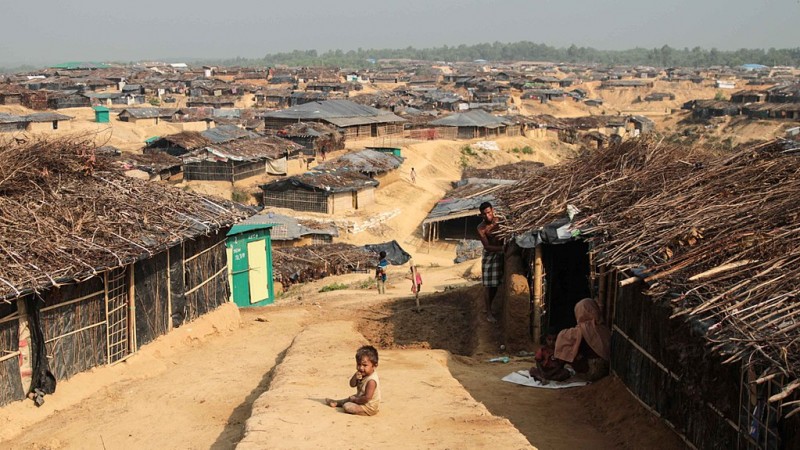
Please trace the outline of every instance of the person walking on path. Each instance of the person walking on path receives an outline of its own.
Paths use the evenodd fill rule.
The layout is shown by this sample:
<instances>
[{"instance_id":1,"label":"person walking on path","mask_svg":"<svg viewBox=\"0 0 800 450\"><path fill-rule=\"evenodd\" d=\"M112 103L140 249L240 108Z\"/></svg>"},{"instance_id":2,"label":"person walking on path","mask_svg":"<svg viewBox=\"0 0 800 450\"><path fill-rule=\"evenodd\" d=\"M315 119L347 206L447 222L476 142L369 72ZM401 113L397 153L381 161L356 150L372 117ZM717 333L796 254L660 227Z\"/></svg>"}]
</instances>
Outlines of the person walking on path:
<instances>
[{"instance_id":1,"label":"person walking on path","mask_svg":"<svg viewBox=\"0 0 800 450\"><path fill-rule=\"evenodd\" d=\"M483 202L479 208L480 213L483 219L478 228L478 234L483 246L482 263L482 283L485 289L485 295L486 315L487 321L493 323L497 321L493 313L492 305L503 276L503 252L504 248L502 239L497 236L499 229L499 223L498 219L495 215L492 204L488 202Z\"/></svg>"},{"instance_id":2,"label":"person walking on path","mask_svg":"<svg viewBox=\"0 0 800 450\"><path fill-rule=\"evenodd\" d=\"M415 168L412 167L410 173L410 179L412 183L412 184L416 184L416 173Z\"/></svg>"}]
</instances>

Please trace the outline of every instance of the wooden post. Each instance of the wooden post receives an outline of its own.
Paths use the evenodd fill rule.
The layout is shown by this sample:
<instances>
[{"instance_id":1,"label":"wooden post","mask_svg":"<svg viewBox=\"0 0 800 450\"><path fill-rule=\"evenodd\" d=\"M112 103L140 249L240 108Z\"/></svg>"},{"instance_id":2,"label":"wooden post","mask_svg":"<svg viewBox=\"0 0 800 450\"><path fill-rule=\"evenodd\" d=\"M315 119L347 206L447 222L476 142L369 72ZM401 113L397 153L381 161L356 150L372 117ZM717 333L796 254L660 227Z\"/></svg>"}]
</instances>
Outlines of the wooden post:
<instances>
[{"instance_id":1,"label":"wooden post","mask_svg":"<svg viewBox=\"0 0 800 450\"><path fill-rule=\"evenodd\" d=\"M127 265L128 277L128 291L129 313L128 321L129 325L129 349L131 354L135 352L137 347L136 324L135 312L136 310L135 303L134 270L134 264Z\"/></svg>"},{"instance_id":2,"label":"wooden post","mask_svg":"<svg viewBox=\"0 0 800 450\"><path fill-rule=\"evenodd\" d=\"M533 290L533 318L534 322L533 327L533 336L535 343L539 343L542 332L541 327L541 317L543 297L542 288L543 269L541 244L535 247L534 256Z\"/></svg>"},{"instance_id":3,"label":"wooden post","mask_svg":"<svg viewBox=\"0 0 800 450\"><path fill-rule=\"evenodd\" d=\"M600 268L599 279L598 292L597 296L597 300L603 314L607 311L606 287L606 266L602 264Z\"/></svg>"}]
</instances>

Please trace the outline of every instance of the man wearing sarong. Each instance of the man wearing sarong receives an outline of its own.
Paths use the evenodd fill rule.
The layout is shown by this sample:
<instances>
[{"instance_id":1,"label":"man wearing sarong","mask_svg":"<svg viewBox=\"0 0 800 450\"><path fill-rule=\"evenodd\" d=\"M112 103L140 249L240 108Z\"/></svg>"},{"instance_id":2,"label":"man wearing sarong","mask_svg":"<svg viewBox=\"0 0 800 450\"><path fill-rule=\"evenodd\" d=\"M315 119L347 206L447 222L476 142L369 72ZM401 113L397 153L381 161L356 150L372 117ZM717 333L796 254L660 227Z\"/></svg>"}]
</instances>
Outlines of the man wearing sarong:
<instances>
[{"instance_id":1,"label":"man wearing sarong","mask_svg":"<svg viewBox=\"0 0 800 450\"><path fill-rule=\"evenodd\" d=\"M486 317L488 322L496 322L493 312L492 305L493 301L503 277L503 250L504 248L502 239L497 236L499 229L498 219L495 215L493 207L490 202L483 202L479 208L482 220L477 229L483 247L482 264L482 282L485 291Z\"/></svg>"}]
</instances>

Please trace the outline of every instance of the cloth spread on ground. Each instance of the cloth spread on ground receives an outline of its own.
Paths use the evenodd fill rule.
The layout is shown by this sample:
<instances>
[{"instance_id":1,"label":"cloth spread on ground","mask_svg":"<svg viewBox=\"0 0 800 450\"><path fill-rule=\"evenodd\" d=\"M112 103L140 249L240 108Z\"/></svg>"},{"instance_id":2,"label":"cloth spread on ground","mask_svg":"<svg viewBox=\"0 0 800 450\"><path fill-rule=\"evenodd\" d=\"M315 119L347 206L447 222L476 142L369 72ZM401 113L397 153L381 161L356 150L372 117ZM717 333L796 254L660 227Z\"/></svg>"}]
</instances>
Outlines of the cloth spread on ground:
<instances>
[{"instance_id":1,"label":"cloth spread on ground","mask_svg":"<svg viewBox=\"0 0 800 450\"><path fill-rule=\"evenodd\" d=\"M550 389L558 389L583 386L589 384L588 382L573 377L561 382L557 381L550 381L546 384L544 384L529 375L528 371L524 370L519 370L508 375L502 378L502 381L532 387Z\"/></svg>"}]
</instances>

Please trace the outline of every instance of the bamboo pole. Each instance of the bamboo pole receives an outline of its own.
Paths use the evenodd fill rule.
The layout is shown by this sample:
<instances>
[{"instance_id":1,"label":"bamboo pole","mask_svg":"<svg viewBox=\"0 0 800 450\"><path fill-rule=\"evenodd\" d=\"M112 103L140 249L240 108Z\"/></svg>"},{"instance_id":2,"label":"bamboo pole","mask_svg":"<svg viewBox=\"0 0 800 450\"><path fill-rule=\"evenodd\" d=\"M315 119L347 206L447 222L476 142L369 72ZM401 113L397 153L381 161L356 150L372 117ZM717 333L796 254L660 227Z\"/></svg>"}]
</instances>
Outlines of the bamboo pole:
<instances>
[{"instance_id":1,"label":"bamboo pole","mask_svg":"<svg viewBox=\"0 0 800 450\"><path fill-rule=\"evenodd\" d=\"M542 247L541 244L535 247L534 256L534 272L533 276L534 280L533 293L533 318L534 322L533 327L533 335L536 343L538 343L542 333L541 326L541 316L543 296L542 291L543 265L542 260Z\"/></svg>"},{"instance_id":2,"label":"bamboo pole","mask_svg":"<svg viewBox=\"0 0 800 450\"><path fill-rule=\"evenodd\" d=\"M126 267L128 278L128 290L129 312L128 322L129 326L129 340L128 344L130 353L135 353L137 346L136 323L135 313L136 309L135 304L134 265L132 264Z\"/></svg>"},{"instance_id":3,"label":"bamboo pole","mask_svg":"<svg viewBox=\"0 0 800 450\"><path fill-rule=\"evenodd\" d=\"M171 271L170 256L170 249L166 250L167 261L166 265L167 279L167 307L168 305L167 330L168 332L173 329L172 316L172 307L173 309L172 300Z\"/></svg>"}]
</instances>

